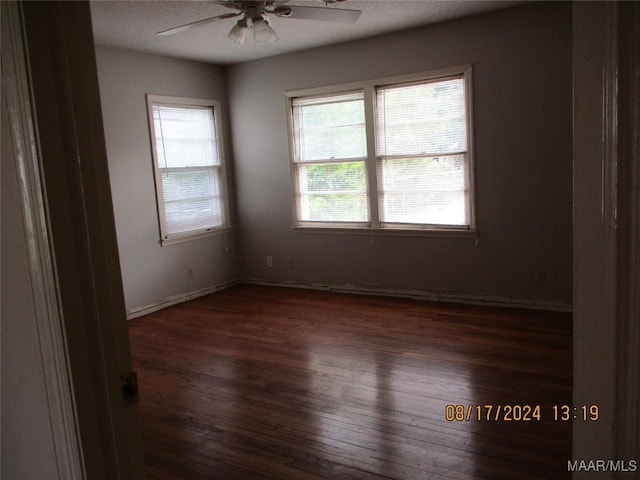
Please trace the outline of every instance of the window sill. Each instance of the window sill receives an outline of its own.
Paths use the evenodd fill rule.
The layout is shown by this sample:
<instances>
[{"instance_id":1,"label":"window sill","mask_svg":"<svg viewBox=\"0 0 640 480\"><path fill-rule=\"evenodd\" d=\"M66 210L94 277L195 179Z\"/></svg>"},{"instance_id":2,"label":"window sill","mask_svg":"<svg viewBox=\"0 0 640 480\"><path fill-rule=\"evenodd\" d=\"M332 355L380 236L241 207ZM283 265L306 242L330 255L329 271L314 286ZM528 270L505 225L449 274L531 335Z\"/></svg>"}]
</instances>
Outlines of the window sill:
<instances>
[{"instance_id":1,"label":"window sill","mask_svg":"<svg viewBox=\"0 0 640 480\"><path fill-rule=\"evenodd\" d=\"M231 231L231 226L226 226L228 227L224 227L213 229L208 231L191 234L182 235L160 240L160 243L162 247L185 242L199 239L209 237L221 235L227 233Z\"/></svg>"},{"instance_id":2,"label":"window sill","mask_svg":"<svg viewBox=\"0 0 640 480\"><path fill-rule=\"evenodd\" d=\"M382 228L360 227L339 227L317 226L294 226L293 231L297 233L306 233L352 235L400 236L407 237L419 237L477 239L477 230L473 229L446 229L448 228L436 229L408 228Z\"/></svg>"}]
</instances>

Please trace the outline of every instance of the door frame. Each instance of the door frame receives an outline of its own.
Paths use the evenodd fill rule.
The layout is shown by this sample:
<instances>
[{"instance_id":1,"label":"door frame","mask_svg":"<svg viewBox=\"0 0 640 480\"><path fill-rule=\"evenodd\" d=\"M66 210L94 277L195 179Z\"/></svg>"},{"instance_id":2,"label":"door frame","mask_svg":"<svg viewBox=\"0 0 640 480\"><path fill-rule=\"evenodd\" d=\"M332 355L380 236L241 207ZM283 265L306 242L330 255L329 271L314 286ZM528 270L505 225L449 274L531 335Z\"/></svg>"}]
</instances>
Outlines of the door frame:
<instances>
[{"instance_id":1,"label":"door frame","mask_svg":"<svg viewBox=\"0 0 640 480\"><path fill-rule=\"evenodd\" d=\"M131 371L131 358L110 187L89 2L3 2L3 18L6 10L13 57L11 64L19 81L14 89L6 92L17 116L12 126L23 152L15 158L21 182L22 206L29 232L32 277L37 280L33 286L39 314L37 326L47 381L50 419L54 436L59 479L135 480L144 478L141 440L136 407L123 399L124 382ZM5 66L5 48L3 43L3 77Z\"/></svg>"},{"instance_id":2,"label":"door frame","mask_svg":"<svg viewBox=\"0 0 640 480\"><path fill-rule=\"evenodd\" d=\"M581 405L598 405L601 417L595 422L573 421L573 461L607 459L628 461L637 459L640 454L640 298L637 293L640 289L640 55L636 46L640 40L640 8L636 2L573 2L574 202L574 343L573 347L574 367L573 403L578 410ZM600 472L600 479L618 478L614 472ZM589 472L574 472L573 479L589 478Z\"/></svg>"},{"instance_id":3,"label":"door frame","mask_svg":"<svg viewBox=\"0 0 640 480\"><path fill-rule=\"evenodd\" d=\"M58 479L80 480L85 477L83 458L77 439L77 425L75 401L71 384L71 374L64 335L52 254L49 242L50 233L45 212L45 202L41 180L40 157L37 145L24 44L21 11L17 2L0 2L2 41L2 99L10 124L11 138L18 181L22 217L24 223L31 289L45 389L48 416L51 422L52 442L56 457L56 471Z\"/></svg>"}]
</instances>

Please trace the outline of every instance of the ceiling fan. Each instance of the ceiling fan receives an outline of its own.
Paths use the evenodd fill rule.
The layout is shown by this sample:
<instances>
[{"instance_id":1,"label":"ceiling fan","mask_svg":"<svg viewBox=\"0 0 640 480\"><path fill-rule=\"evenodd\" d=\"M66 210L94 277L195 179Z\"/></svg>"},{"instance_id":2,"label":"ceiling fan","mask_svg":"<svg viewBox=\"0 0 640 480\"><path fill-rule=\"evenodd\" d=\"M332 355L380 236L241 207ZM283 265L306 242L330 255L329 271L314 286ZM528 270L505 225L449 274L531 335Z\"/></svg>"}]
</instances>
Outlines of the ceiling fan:
<instances>
[{"instance_id":1,"label":"ceiling fan","mask_svg":"<svg viewBox=\"0 0 640 480\"><path fill-rule=\"evenodd\" d=\"M183 32L191 28L204 25L216 21L236 17L241 17L226 36L239 44L243 44L247 30L251 30L255 41L269 43L278 39L278 35L270 24L269 15L290 19L298 19L328 21L346 23L355 23L362 12L358 10L348 9L338 9L327 7L315 7L291 5L285 5L289 0L254 1L250 0L214 0L214 3L236 10L236 12L217 15L158 32L157 35L171 35ZM326 5L341 2L345 0L321 0Z\"/></svg>"}]
</instances>

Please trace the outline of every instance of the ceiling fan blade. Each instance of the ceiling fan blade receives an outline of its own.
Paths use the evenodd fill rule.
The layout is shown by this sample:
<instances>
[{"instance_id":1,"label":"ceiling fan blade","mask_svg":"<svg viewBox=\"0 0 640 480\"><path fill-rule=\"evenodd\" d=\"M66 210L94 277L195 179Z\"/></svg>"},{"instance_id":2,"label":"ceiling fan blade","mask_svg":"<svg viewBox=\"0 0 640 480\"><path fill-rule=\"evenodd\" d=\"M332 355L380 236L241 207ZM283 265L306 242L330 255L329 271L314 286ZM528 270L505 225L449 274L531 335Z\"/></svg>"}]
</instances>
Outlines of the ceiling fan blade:
<instances>
[{"instance_id":1,"label":"ceiling fan blade","mask_svg":"<svg viewBox=\"0 0 640 480\"><path fill-rule=\"evenodd\" d=\"M218 20L230 18L242 15L241 11L236 13L229 13L215 16L192 22L183 25L159 32L156 34L166 36L175 34L180 33L193 27L204 25Z\"/></svg>"},{"instance_id":2,"label":"ceiling fan blade","mask_svg":"<svg viewBox=\"0 0 640 480\"><path fill-rule=\"evenodd\" d=\"M314 7L287 5L277 6L271 13L279 16L287 18L326 21L345 23L355 23L363 12L359 10L336 8Z\"/></svg>"}]
</instances>

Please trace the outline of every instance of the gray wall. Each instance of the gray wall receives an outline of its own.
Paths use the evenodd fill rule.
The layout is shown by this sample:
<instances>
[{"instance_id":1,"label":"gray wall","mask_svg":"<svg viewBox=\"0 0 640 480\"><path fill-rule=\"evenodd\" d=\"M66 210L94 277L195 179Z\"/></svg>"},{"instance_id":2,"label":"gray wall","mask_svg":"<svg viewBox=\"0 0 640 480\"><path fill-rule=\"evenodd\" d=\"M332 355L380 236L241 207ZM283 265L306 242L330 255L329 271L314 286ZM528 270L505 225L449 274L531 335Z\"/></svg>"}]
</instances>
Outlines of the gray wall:
<instances>
[{"instance_id":1,"label":"gray wall","mask_svg":"<svg viewBox=\"0 0 640 480\"><path fill-rule=\"evenodd\" d=\"M571 172L571 4L550 2L521 7L384 36L244 63L225 68L105 47L96 48L111 181L127 311L165 302L175 297L240 278L268 281L413 291L459 295L480 295L546 302L572 303ZM474 65L474 119L478 240L472 239L305 233L292 231L292 206L284 91L301 89L430 70L464 64ZM233 233L164 247L160 247L145 97L149 93L220 99L228 110L227 157L236 177L232 184ZM266 268L266 255L274 256L274 268ZM195 280L187 279L186 268L195 268ZM288 269L284 257L294 257L294 269ZM536 282L537 271L546 273L546 282Z\"/></svg>"},{"instance_id":2,"label":"gray wall","mask_svg":"<svg viewBox=\"0 0 640 480\"><path fill-rule=\"evenodd\" d=\"M571 117L571 5L553 2L532 5L360 41L300 52L236 65L228 68L228 87L242 245L245 277L276 282L284 281L465 294L483 294L535 300L556 299L570 305L572 296L571 179L572 132ZM473 65L477 218L480 243L472 239L412 238L388 236L300 233L292 231L292 206L284 95L286 91L429 70L469 63ZM540 285L535 282L536 272L546 272L547 281ZM266 269L265 255L274 255L274 268ZM286 269L285 256L294 257L295 269Z\"/></svg>"},{"instance_id":3,"label":"gray wall","mask_svg":"<svg viewBox=\"0 0 640 480\"><path fill-rule=\"evenodd\" d=\"M223 106L224 120L228 115L223 71L220 67L117 49L97 46L96 53L115 218L127 312L150 305L159 304L188 293L235 280L240 276L240 268L236 248L237 244L236 229L229 233L161 247L159 230L145 93L221 100ZM232 158L227 128L225 132L227 157ZM194 279L187 279L187 268L194 269ZM227 172L232 179L232 166L229 160ZM235 203L231 187L232 207ZM232 224L235 212L232 208Z\"/></svg>"},{"instance_id":4,"label":"gray wall","mask_svg":"<svg viewBox=\"0 0 640 480\"><path fill-rule=\"evenodd\" d=\"M2 368L0 418L2 451L0 477L7 479L34 479L57 478L57 471L41 355L32 292L26 241L10 128L4 101L2 101L1 163L1 243L2 247L1 262L1 356L0 363Z\"/></svg>"}]
</instances>

